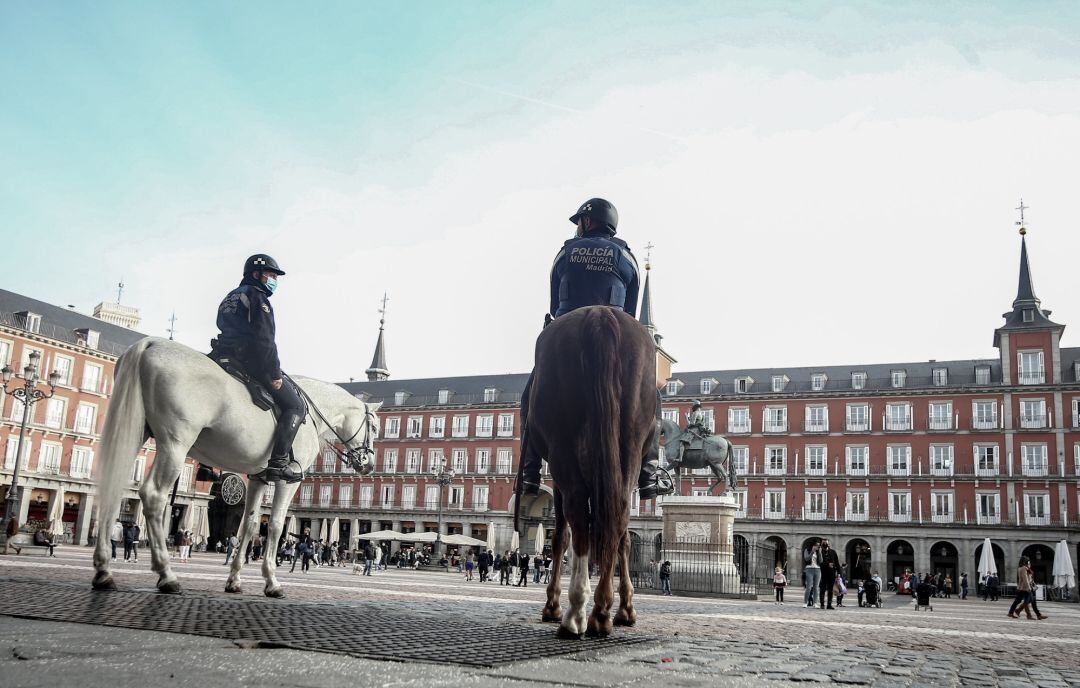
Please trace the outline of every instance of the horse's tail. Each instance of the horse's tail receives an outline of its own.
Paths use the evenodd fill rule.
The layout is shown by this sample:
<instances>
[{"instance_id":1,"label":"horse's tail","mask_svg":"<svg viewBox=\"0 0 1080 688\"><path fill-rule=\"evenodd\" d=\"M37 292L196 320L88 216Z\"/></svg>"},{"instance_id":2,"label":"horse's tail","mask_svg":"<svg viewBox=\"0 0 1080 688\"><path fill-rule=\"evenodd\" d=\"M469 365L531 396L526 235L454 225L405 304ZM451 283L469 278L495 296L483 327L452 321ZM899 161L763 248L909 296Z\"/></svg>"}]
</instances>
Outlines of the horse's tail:
<instances>
[{"instance_id":1,"label":"horse's tail","mask_svg":"<svg viewBox=\"0 0 1080 688\"><path fill-rule=\"evenodd\" d=\"M620 325L613 311L607 308L598 308L589 310L585 320L583 341L586 342L582 356L584 379L588 381L588 390L585 401L585 447L593 468L590 513L590 549L600 567L605 566L607 558L615 556L621 539L621 530L615 525L627 510L628 502L621 448L621 417L622 379L619 353L621 336Z\"/></svg>"},{"instance_id":2,"label":"horse's tail","mask_svg":"<svg viewBox=\"0 0 1080 688\"><path fill-rule=\"evenodd\" d=\"M154 339L146 338L139 341L120 357L116 366L115 381L103 430L98 463L99 535L99 552L103 552L103 544L108 545L109 532L119 515L121 496L125 485L131 476L137 453L146 440L146 413L143 399L141 379L142 358Z\"/></svg>"}]
</instances>

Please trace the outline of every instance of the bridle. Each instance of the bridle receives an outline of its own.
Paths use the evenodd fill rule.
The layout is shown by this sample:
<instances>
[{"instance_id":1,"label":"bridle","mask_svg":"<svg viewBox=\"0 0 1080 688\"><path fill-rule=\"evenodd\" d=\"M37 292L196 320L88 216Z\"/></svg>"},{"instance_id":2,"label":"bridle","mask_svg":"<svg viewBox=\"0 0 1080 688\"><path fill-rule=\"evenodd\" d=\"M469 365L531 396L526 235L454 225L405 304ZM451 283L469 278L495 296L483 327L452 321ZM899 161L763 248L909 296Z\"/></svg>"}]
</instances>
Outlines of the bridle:
<instances>
[{"instance_id":1,"label":"bridle","mask_svg":"<svg viewBox=\"0 0 1080 688\"><path fill-rule=\"evenodd\" d=\"M307 403L309 414L317 418L330 429L345 449L344 451L339 450L332 443L327 445L345 466L365 475L374 471L374 464L371 458L375 455L372 439L371 424L376 415L367 408L367 403L364 404L365 417L362 423L348 439L344 438L326 418L307 392L290 378L289 380L299 392ZM368 427L369 431L360 447L351 447L350 444L364 427Z\"/></svg>"}]
</instances>

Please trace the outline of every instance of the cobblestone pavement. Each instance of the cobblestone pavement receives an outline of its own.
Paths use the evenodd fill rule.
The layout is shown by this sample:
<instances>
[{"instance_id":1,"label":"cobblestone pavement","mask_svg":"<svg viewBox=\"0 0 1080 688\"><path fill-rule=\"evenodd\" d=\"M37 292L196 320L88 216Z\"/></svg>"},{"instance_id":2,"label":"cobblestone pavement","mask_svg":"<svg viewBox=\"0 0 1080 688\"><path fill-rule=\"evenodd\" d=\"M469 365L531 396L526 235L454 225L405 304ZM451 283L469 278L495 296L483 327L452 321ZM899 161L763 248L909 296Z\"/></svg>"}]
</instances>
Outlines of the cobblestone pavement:
<instances>
[{"instance_id":1,"label":"cobblestone pavement","mask_svg":"<svg viewBox=\"0 0 1080 688\"><path fill-rule=\"evenodd\" d=\"M645 685L661 680L665 686L748 685L820 682L880 686L1080 686L1080 606L1044 602L1040 610L1051 618L1041 622L1006 618L1008 602L935 600L933 612L915 612L909 598L886 594L884 609L840 608L834 611L804 608L797 602L800 590L792 589L785 607L762 601L658 596L642 590L635 598L639 621L635 628L615 631L659 637L658 642L596 653L525 662L493 670L405 665L322 655L285 661L286 656L313 654L275 649L279 684L290 685L293 668L311 662L377 677L370 685L471 685ZM369 577L353 575L351 567L279 574L291 600L379 606L383 610L421 611L434 619L474 619L479 623L536 624L544 595L543 586L512 587L464 581L458 573L390 569ZM26 685L41 685L42 672L76 670L81 662L93 667L110 664L94 647L106 635L118 638L135 631L0 618L0 674L6 687L10 677L25 676ZM0 577L90 582L90 550L82 548L60 548L56 558L0 556ZM203 638L158 638L169 634L141 633L139 643L149 636L166 646L183 642L201 656L220 655L223 681L235 682L240 665L267 663L266 652L255 661L229 642ZM175 568L185 590L222 591L227 572L222 555L200 555ZM124 589L152 589L156 579L145 560L135 564L114 564L116 581ZM244 568L244 595L261 598L262 581L257 565ZM64 638L43 655L25 640L29 635ZM8 657L28 657L13 674ZM198 685L217 685L201 673ZM87 637L85 649L76 641L81 631ZM310 683L301 675L295 675L296 685Z\"/></svg>"}]
</instances>

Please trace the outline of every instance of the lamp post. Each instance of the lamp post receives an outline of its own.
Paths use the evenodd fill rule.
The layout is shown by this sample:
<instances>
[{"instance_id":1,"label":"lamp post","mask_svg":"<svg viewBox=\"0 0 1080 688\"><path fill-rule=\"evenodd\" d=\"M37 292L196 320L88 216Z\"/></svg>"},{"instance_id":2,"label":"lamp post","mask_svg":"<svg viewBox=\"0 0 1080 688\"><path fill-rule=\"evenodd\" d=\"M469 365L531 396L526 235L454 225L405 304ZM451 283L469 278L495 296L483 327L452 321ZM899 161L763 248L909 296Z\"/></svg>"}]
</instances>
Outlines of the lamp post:
<instances>
[{"instance_id":1,"label":"lamp post","mask_svg":"<svg viewBox=\"0 0 1080 688\"><path fill-rule=\"evenodd\" d=\"M443 490L451 484L452 480L455 475L455 471L451 468L447 468L447 463L444 456L440 465L440 470L436 476L436 482L439 487L438 498L438 531L437 548L435 554L436 557L441 557L445 548L442 538L443 524Z\"/></svg>"},{"instance_id":2,"label":"lamp post","mask_svg":"<svg viewBox=\"0 0 1080 688\"><path fill-rule=\"evenodd\" d=\"M36 351L31 351L28 362L24 369L21 381L9 386L17 376L12 368L6 364L0 371L3 382L3 390L22 402L24 406L15 455L15 462L11 485L7 492L5 512L0 525L0 546L6 552L8 527L12 519L16 519L19 511L20 489L18 484L22 462L23 444L32 406L40 400L52 397L60 378L60 372L54 370L47 378L49 389L47 393L37 388L39 377L38 365L41 355Z\"/></svg>"}]
</instances>

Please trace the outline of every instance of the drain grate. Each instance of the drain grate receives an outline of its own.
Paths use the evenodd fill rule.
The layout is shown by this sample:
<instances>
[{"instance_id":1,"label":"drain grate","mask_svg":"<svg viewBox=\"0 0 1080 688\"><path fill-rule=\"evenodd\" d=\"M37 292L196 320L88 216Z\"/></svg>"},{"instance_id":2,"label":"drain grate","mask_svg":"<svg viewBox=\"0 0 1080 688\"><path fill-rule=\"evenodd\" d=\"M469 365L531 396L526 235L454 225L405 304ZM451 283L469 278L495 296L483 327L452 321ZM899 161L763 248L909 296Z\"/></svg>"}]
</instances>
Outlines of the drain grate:
<instances>
[{"instance_id":1,"label":"drain grate","mask_svg":"<svg viewBox=\"0 0 1080 688\"><path fill-rule=\"evenodd\" d=\"M601 651L654 640L644 636L617 635L608 639L558 640L553 627L490 625L448 617L445 612L427 615L378 608L377 604L334 604L260 600L195 593L172 596L144 591L95 592L83 586L18 579L0 579L1 615L261 642L269 646L340 654L367 659L492 667L519 661L589 651Z\"/></svg>"}]
</instances>

